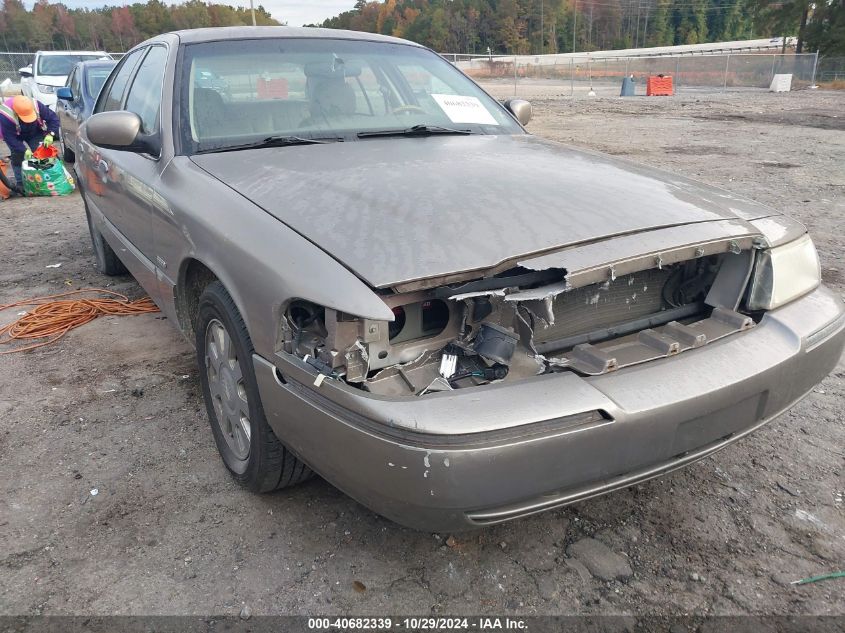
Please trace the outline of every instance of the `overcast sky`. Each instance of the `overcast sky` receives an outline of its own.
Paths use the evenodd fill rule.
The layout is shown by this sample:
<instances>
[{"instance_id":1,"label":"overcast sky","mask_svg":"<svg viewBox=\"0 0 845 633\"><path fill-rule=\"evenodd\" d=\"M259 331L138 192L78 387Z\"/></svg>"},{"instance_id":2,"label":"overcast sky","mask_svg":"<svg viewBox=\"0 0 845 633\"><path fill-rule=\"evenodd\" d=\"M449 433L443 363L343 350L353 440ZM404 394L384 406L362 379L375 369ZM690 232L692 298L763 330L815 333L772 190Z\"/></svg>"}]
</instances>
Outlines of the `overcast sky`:
<instances>
[{"instance_id":1,"label":"overcast sky","mask_svg":"<svg viewBox=\"0 0 845 633\"><path fill-rule=\"evenodd\" d=\"M255 0L256 4L262 4L277 20L285 22L292 26L299 26L306 24L318 23L328 18L350 9L354 6L356 0L311 0L296 2L281 0ZM244 6L249 6L247 2Z\"/></svg>"},{"instance_id":2,"label":"overcast sky","mask_svg":"<svg viewBox=\"0 0 845 633\"><path fill-rule=\"evenodd\" d=\"M316 23L350 9L354 6L356 0L310 0L295 2L283 0L254 0L256 7L260 4L271 13L273 17L292 26ZM62 0L65 5L72 8L97 8L107 5L122 5L144 0ZM229 5L249 7L249 0L210 0ZM30 9L34 1L30 0L25 3ZM172 4L174 0L162 0L166 4Z\"/></svg>"}]
</instances>

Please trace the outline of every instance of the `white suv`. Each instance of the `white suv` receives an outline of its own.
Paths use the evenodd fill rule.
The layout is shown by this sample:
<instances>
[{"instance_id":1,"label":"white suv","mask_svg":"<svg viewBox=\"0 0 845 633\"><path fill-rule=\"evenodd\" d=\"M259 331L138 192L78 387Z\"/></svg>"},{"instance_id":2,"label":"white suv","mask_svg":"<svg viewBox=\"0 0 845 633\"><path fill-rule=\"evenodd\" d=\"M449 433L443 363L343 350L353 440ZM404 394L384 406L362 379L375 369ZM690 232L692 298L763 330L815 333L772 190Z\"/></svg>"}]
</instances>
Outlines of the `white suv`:
<instances>
[{"instance_id":1,"label":"white suv","mask_svg":"<svg viewBox=\"0 0 845 633\"><path fill-rule=\"evenodd\" d=\"M37 51L32 64L19 70L21 77L21 90L24 95L34 98L55 110L56 106L56 89L65 85L68 76L77 62L100 59L113 59L108 53L100 51Z\"/></svg>"}]
</instances>

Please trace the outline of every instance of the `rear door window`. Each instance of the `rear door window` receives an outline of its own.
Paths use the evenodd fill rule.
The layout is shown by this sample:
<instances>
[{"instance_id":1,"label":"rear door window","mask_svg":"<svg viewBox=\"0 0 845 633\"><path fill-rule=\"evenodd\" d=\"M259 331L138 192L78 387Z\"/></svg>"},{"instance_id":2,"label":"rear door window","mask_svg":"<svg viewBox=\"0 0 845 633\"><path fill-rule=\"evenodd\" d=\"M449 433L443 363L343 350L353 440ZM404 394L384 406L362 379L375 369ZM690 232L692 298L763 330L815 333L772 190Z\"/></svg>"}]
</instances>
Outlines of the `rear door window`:
<instances>
[{"instance_id":1,"label":"rear door window","mask_svg":"<svg viewBox=\"0 0 845 633\"><path fill-rule=\"evenodd\" d=\"M98 100L95 112L101 112L118 110L122 109L123 95L127 85L136 66L148 48L143 48L132 52L121 60L120 65Z\"/></svg>"},{"instance_id":2,"label":"rear door window","mask_svg":"<svg viewBox=\"0 0 845 633\"><path fill-rule=\"evenodd\" d=\"M143 133L150 134L156 132L158 128L158 118L160 107L163 79L167 58L167 49L163 46L153 46L141 64L136 74L126 100L125 110L136 113L141 119Z\"/></svg>"},{"instance_id":3,"label":"rear door window","mask_svg":"<svg viewBox=\"0 0 845 633\"><path fill-rule=\"evenodd\" d=\"M111 71L111 68L90 68L87 73L86 82L88 93L95 99L97 98L101 90Z\"/></svg>"},{"instance_id":4,"label":"rear door window","mask_svg":"<svg viewBox=\"0 0 845 633\"><path fill-rule=\"evenodd\" d=\"M75 68L69 80L69 86L71 90L74 100L81 100L83 96L81 88L81 68Z\"/></svg>"}]
</instances>

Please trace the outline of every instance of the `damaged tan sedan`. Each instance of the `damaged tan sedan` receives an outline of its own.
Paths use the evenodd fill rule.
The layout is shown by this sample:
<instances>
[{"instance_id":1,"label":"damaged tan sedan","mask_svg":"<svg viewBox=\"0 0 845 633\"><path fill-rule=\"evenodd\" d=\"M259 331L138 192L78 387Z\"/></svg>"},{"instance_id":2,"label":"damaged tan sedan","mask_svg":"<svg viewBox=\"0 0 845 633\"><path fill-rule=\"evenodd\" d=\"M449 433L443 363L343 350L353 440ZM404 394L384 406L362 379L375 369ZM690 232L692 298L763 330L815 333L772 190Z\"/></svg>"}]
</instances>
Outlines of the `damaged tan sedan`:
<instances>
[{"instance_id":1,"label":"damaged tan sedan","mask_svg":"<svg viewBox=\"0 0 845 633\"><path fill-rule=\"evenodd\" d=\"M315 472L375 511L403 524L430 530L464 530L525 516L636 483L694 462L749 434L796 403L836 365L845 344L843 300L821 286L817 253L803 226L772 209L682 177L535 138L524 130L531 107L521 100L500 105L438 55L410 42L368 34L291 28L226 28L170 33L143 43L124 56L102 91L95 113L80 130L77 168L99 269L113 275L129 270L195 346L213 435L224 462L239 482L258 493L296 484Z\"/></svg>"}]
</instances>

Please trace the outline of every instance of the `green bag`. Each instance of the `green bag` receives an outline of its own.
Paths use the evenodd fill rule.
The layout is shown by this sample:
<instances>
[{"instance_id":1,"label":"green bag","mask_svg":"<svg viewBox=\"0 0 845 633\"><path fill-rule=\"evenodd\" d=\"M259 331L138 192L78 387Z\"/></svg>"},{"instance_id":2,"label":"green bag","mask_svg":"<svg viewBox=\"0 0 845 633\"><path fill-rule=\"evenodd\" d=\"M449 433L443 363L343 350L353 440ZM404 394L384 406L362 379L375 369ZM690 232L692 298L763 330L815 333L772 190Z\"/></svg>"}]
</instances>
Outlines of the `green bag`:
<instances>
[{"instance_id":1,"label":"green bag","mask_svg":"<svg viewBox=\"0 0 845 633\"><path fill-rule=\"evenodd\" d=\"M73 192L75 188L74 180L60 159L55 158L41 160L33 159L25 160L22 164L22 175L24 192L28 196L60 196L67 195Z\"/></svg>"}]
</instances>

